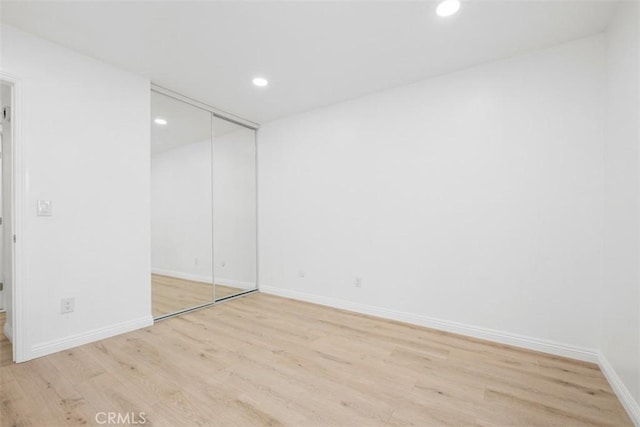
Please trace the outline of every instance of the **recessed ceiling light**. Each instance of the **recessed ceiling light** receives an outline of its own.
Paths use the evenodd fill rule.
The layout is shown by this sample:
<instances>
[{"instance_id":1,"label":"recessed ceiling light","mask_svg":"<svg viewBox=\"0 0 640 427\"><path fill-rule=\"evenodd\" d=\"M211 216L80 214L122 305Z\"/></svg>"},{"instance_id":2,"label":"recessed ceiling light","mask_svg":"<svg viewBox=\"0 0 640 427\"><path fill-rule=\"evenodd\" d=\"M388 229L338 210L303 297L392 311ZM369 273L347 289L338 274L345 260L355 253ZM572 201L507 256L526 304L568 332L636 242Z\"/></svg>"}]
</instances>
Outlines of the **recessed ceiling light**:
<instances>
[{"instance_id":1,"label":"recessed ceiling light","mask_svg":"<svg viewBox=\"0 0 640 427\"><path fill-rule=\"evenodd\" d=\"M452 15L456 13L460 8L461 4L459 0L443 0L437 7L436 12L439 16L443 17L447 17Z\"/></svg>"},{"instance_id":2,"label":"recessed ceiling light","mask_svg":"<svg viewBox=\"0 0 640 427\"><path fill-rule=\"evenodd\" d=\"M166 125L167 123L168 122L164 119L160 118L157 118L153 121L157 124L162 125Z\"/></svg>"},{"instance_id":3,"label":"recessed ceiling light","mask_svg":"<svg viewBox=\"0 0 640 427\"><path fill-rule=\"evenodd\" d=\"M252 80L252 81L255 86L260 87L266 87L268 84L268 80L264 78L260 77L257 77Z\"/></svg>"}]
</instances>

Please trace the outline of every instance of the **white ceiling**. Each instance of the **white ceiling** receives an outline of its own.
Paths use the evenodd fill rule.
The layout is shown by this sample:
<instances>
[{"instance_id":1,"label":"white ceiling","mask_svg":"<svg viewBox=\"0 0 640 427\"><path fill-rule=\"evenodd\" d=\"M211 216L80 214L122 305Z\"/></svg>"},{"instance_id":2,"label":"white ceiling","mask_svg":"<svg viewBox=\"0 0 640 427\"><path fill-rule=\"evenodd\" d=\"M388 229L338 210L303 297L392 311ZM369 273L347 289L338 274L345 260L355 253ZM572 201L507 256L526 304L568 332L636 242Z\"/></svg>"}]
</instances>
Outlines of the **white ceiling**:
<instances>
[{"instance_id":1,"label":"white ceiling","mask_svg":"<svg viewBox=\"0 0 640 427\"><path fill-rule=\"evenodd\" d=\"M142 1L120 2L36 2L3 0L1 8L1 21L150 78L155 83L259 123L474 65L597 33L605 28L613 8L613 2L585 1L573 2L551 1L502 1L464 0L461 11L449 19L435 16L433 2L365 1L214 2ZM263 90L253 87L250 80L257 75L268 77L271 85Z\"/></svg>"}]
</instances>

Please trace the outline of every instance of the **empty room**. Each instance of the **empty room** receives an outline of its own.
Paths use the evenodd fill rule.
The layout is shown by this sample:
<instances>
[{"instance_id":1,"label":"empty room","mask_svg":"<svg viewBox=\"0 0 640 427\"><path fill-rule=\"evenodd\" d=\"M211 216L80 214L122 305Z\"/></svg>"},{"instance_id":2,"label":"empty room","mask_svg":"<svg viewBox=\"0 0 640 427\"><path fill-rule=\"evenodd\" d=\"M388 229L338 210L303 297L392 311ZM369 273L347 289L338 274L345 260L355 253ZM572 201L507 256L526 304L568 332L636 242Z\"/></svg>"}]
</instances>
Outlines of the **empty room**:
<instances>
[{"instance_id":1,"label":"empty room","mask_svg":"<svg viewBox=\"0 0 640 427\"><path fill-rule=\"evenodd\" d=\"M1 1L0 14L0 426L291 426L295 427L450 426L640 426L640 1L587 0L281 1Z\"/></svg>"}]
</instances>

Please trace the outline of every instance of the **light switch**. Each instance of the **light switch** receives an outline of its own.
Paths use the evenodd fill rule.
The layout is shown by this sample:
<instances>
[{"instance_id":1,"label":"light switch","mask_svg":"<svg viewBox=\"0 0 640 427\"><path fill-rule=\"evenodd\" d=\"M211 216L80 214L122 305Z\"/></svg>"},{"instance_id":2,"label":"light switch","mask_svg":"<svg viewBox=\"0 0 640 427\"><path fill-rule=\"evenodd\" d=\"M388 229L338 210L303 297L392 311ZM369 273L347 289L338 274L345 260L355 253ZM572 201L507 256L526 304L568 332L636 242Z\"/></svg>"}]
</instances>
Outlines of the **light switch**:
<instances>
[{"instance_id":1,"label":"light switch","mask_svg":"<svg viewBox=\"0 0 640 427\"><path fill-rule=\"evenodd\" d=\"M52 216L52 201L50 200L38 200L37 203L37 216Z\"/></svg>"}]
</instances>

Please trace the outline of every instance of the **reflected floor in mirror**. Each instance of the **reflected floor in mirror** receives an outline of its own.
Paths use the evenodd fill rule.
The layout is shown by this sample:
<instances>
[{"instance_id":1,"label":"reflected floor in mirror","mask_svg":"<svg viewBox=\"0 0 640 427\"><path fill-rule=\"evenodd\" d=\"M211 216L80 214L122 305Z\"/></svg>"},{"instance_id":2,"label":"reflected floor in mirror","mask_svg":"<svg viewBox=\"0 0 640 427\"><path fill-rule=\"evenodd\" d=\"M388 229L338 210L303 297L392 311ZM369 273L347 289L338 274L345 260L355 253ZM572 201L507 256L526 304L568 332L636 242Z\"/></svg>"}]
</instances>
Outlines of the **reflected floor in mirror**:
<instances>
[{"instance_id":1,"label":"reflected floor in mirror","mask_svg":"<svg viewBox=\"0 0 640 427\"><path fill-rule=\"evenodd\" d=\"M200 282L156 274L152 274L152 308L153 318L157 317L204 304L212 302L212 287L210 283ZM244 289L216 284L216 298L219 299L246 291Z\"/></svg>"},{"instance_id":2,"label":"reflected floor in mirror","mask_svg":"<svg viewBox=\"0 0 640 427\"><path fill-rule=\"evenodd\" d=\"M4 330L4 325L6 321L6 313L2 312L4 313L0 313L0 366L5 366L9 365L13 363L12 350L12 344L2 331Z\"/></svg>"}]
</instances>

